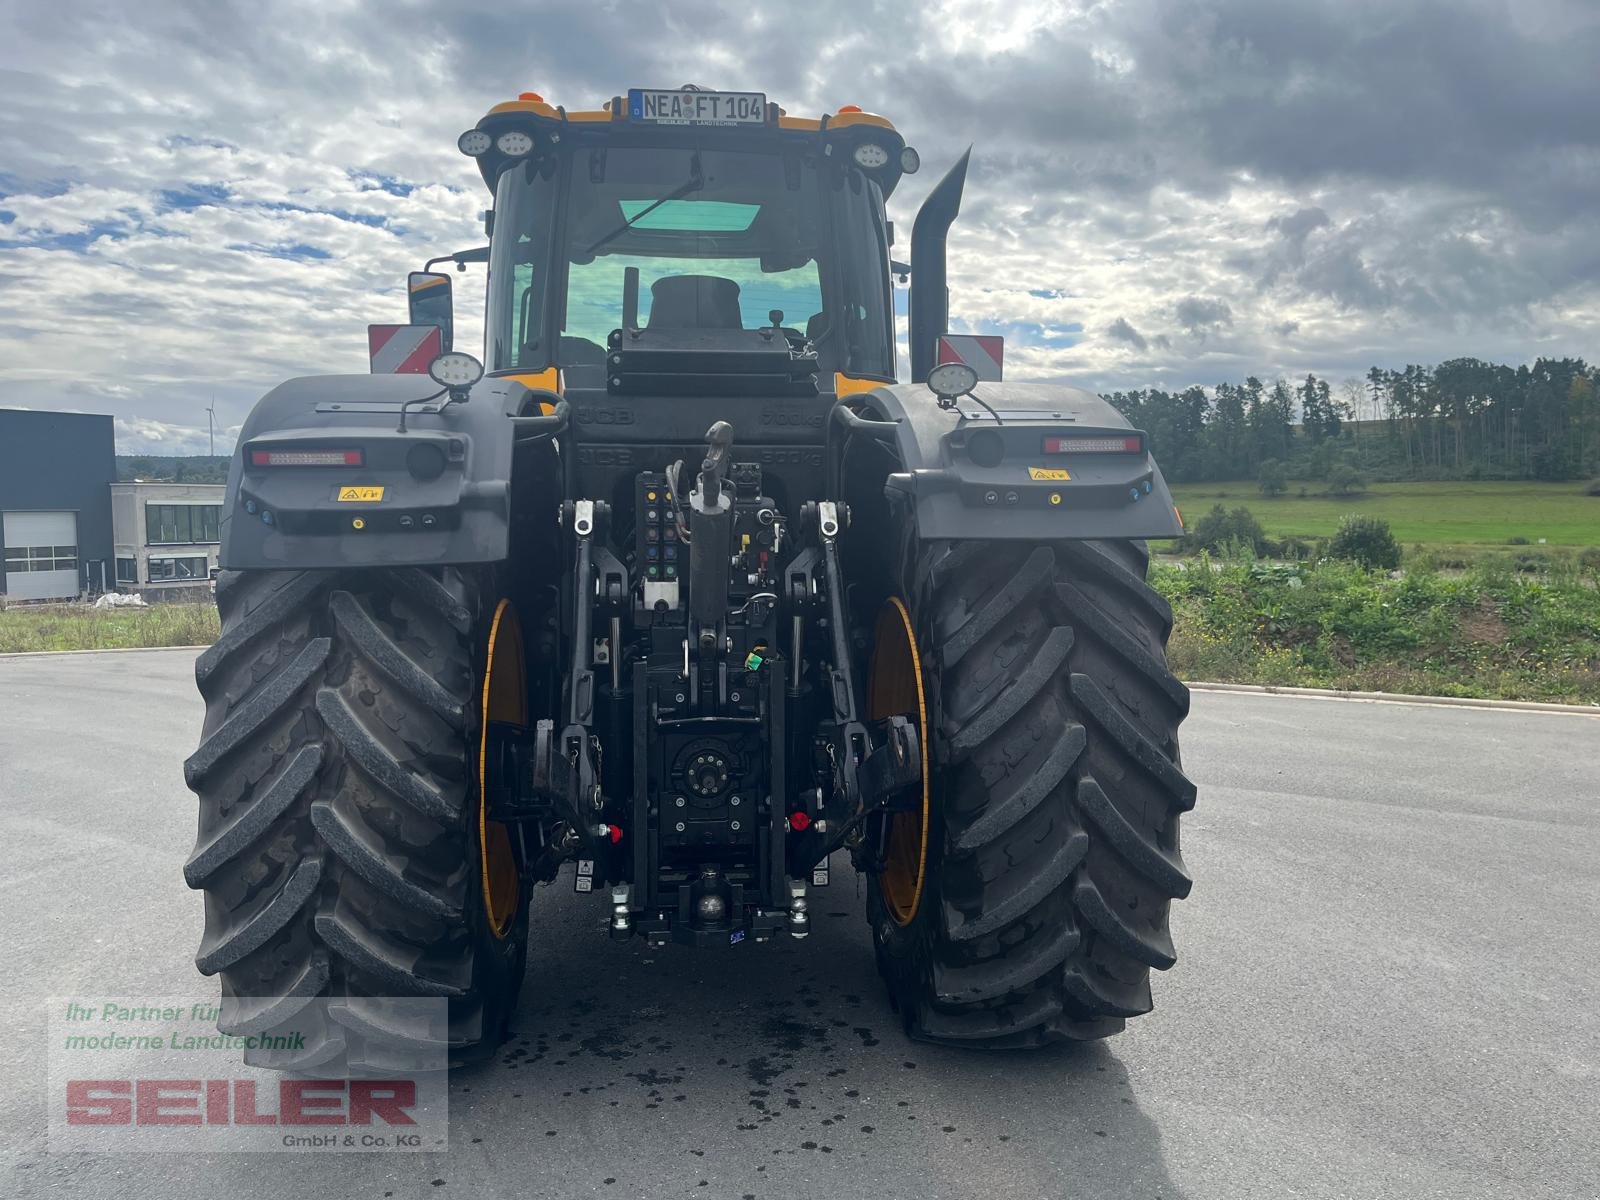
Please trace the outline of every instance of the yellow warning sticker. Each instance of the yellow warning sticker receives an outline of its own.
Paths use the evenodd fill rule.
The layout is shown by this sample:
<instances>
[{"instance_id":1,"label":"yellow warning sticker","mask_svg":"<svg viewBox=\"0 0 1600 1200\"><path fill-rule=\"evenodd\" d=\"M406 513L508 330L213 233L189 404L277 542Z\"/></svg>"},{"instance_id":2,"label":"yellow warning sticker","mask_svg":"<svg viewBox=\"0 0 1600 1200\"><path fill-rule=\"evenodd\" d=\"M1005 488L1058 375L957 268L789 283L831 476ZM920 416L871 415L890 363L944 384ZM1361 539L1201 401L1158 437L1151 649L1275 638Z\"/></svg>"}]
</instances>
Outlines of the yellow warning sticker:
<instances>
[{"instance_id":1,"label":"yellow warning sticker","mask_svg":"<svg viewBox=\"0 0 1600 1200\"><path fill-rule=\"evenodd\" d=\"M1030 479L1036 481L1070 481L1071 477L1069 472L1063 469L1038 467L1029 467L1028 472Z\"/></svg>"},{"instance_id":2,"label":"yellow warning sticker","mask_svg":"<svg viewBox=\"0 0 1600 1200\"><path fill-rule=\"evenodd\" d=\"M384 486L341 486L337 495L337 502L378 502L383 500L385 491Z\"/></svg>"}]
</instances>

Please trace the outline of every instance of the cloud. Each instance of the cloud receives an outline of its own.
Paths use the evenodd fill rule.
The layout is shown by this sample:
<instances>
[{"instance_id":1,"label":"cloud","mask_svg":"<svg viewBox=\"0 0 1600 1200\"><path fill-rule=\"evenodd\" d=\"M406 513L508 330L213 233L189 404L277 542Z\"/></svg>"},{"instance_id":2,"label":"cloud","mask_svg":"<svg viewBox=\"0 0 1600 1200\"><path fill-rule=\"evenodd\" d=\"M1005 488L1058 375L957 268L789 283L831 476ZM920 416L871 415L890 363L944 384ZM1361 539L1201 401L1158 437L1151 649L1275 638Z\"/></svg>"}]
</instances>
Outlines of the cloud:
<instances>
[{"instance_id":1,"label":"cloud","mask_svg":"<svg viewBox=\"0 0 1600 1200\"><path fill-rule=\"evenodd\" d=\"M1141 352L1147 351L1149 345L1148 340L1124 318L1119 317L1106 328L1106 336L1112 340L1124 342Z\"/></svg>"},{"instance_id":2,"label":"cloud","mask_svg":"<svg viewBox=\"0 0 1600 1200\"><path fill-rule=\"evenodd\" d=\"M1224 301L1219 299L1190 296L1178 301L1174 307L1174 315L1180 326L1191 334L1203 336L1207 331L1232 324L1233 319L1231 307Z\"/></svg>"},{"instance_id":3,"label":"cloud","mask_svg":"<svg viewBox=\"0 0 1600 1200\"><path fill-rule=\"evenodd\" d=\"M480 243L488 194L453 139L492 104L530 87L568 106L589 106L640 83L762 88L793 113L830 111L848 102L893 116L927 164L892 200L902 259L917 202L967 144L977 145L950 265L954 328L1005 328L1009 372L1105 388L1283 374L1361 375L1367 366L1471 355L1509 360L1592 349L1600 327L1600 20L1583 0L1389 0L1125 0L1100 4L935 0L920 4L817 0L803 24L767 7L687 0L644 13L611 0L546 0L537 15L480 0L414 0L400 11L359 0L332 6L274 0L246 7L168 0L119 7L61 0L48 6L12 4L0 64L0 397L6 403L113 411L128 446L191 445L213 400L222 423L236 426L258 396L289 375L365 370L365 323L403 319L403 274L435 254ZM480 339L482 267L457 277L459 344Z\"/></svg>"},{"instance_id":4,"label":"cloud","mask_svg":"<svg viewBox=\"0 0 1600 1200\"><path fill-rule=\"evenodd\" d=\"M213 453L212 445L216 454L232 454L239 431L239 426L214 430L214 438L204 425L194 427L177 425L143 417L117 417L113 421L118 452L126 454L175 455L205 455Z\"/></svg>"},{"instance_id":5,"label":"cloud","mask_svg":"<svg viewBox=\"0 0 1600 1200\"><path fill-rule=\"evenodd\" d=\"M1326 212L1318 207L1305 207L1285 216L1276 216L1267 222L1268 228L1277 231L1284 239L1297 247L1303 247L1306 238L1315 230L1327 227L1331 222Z\"/></svg>"}]
</instances>

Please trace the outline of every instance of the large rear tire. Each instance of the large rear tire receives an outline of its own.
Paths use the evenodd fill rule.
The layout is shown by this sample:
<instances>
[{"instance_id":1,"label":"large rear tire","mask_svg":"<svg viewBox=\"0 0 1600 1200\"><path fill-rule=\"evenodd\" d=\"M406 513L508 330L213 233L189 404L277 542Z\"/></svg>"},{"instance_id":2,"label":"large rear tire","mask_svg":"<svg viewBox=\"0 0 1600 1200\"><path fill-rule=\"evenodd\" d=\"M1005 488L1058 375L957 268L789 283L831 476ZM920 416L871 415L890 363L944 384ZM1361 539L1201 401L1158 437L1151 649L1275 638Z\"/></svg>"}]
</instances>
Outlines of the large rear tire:
<instances>
[{"instance_id":1,"label":"large rear tire","mask_svg":"<svg viewBox=\"0 0 1600 1200\"><path fill-rule=\"evenodd\" d=\"M461 571L406 568L348 572L227 572L217 582L222 636L197 661L196 678L207 705L201 745L185 765L186 780L199 796L199 838L184 870L188 884L205 892L205 931L196 962L202 973L222 976L221 1031L241 1035L294 1029L306 1035L301 1053L247 1051L247 1062L300 1071L341 1056L353 1065L401 1069L443 1055L455 1063L486 1053L502 1038L524 971L527 924L525 897L499 936L485 914L476 775L484 614L476 582ZM448 1030L424 1029L398 1015L381 997L442 997L448 1001ZM326 1017L308 1005L327 998Z\"/></svg>"},{"instance_id":2,"label":"large rear tire","mask_svg":"<svg viewBox=\"0 0 1600 1200\"><path fill-rule=\"evenodd\" d=\"M1196 789L1180 771L1177 729L1188 708L1188 692L1166 667L1164 649L1171 625L1170 606L1144 582L1148 556L1141 542L998 543L946 542L909 548L904 587L921 654L934 778L928 818L926 877L914 914L876 879L871 879L869 902L879 965L910 1035L923 1040L1009 1049L1109 1036L1152 1007L1149 974L1176 962L1167 922L1170 901L1188 895L1191 883L1179 852L1178 816L1193 806Z\"/></svg>"}]
</instances>

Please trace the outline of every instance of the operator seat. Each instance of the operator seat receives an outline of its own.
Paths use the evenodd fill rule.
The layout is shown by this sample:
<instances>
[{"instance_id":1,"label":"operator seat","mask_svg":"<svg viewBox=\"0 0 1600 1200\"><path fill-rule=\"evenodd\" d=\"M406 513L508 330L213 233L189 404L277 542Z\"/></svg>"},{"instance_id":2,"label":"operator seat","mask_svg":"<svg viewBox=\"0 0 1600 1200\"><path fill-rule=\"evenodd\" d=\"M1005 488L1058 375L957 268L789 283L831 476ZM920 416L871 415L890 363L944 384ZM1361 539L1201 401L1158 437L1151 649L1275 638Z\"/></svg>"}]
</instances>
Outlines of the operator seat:
<instances>
[{"instance_id":1,"label":"operator seat","mask_svg":"<svg viewBox=\"0 0 1600 1200\"><path fill-rule=\"evenodd\" d=\"M651 285L651 306L646 329L743 329L739 285L733 280L722 277L699 275L678 275L659 278Z\"/></svg>"}]
</instances>

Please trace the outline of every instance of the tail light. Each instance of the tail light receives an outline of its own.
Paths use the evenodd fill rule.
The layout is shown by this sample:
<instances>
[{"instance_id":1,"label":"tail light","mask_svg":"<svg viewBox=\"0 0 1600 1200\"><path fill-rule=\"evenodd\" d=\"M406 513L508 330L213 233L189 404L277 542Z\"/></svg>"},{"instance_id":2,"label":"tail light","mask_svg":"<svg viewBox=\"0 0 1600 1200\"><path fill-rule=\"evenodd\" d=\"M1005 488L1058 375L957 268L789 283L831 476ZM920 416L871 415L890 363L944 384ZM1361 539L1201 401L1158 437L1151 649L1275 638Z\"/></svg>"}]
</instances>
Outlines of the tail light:
<instances>
[{"instance_id":1,"label":"tail light","mask_svg":"<svg viewBox=\"0 0 1600 1200\"><path fill-rule=\"evenodd\" d=\"M292 450L286 449L254 449L249 452L250 465L254 467L361 467L364 463L364 453L358 448L339 449Z\"/></svg>"},{"instance_id":2,"label":"tail light","mask_svg":"<svg viewBox=\"0 0 1600 1200\"><path fill-rule=\"evenodd\" d=\"M1043 442L1043 452L1050 454L1081 453L1141 453L1144 448L1141 434L1140 435L1046 437Z\"/></svg>"}]
</instances>

